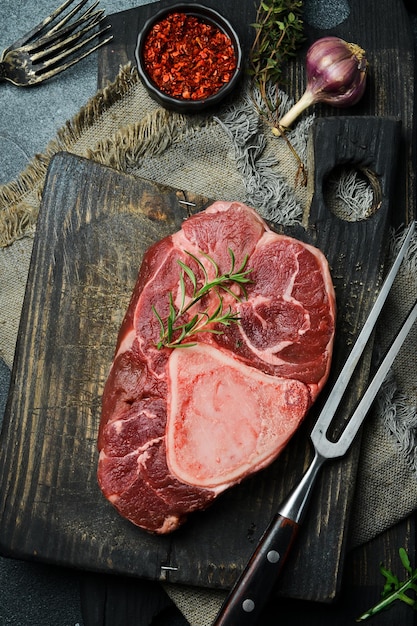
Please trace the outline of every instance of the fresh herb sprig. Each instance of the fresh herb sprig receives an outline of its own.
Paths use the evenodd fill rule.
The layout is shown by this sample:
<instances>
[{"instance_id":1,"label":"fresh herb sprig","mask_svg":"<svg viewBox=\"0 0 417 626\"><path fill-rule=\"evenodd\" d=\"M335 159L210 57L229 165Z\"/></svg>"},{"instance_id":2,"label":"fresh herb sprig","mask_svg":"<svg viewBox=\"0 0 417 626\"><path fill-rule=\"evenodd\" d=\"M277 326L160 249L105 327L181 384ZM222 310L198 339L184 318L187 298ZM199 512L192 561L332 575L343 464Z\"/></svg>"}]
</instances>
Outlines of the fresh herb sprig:
<instances>
[{"instance_id":1,"label":"fresh herb sprig","mask_svg":"<svg viewBox=\"0 0 417 626\"><path fill-rule=\"evenodd\" d=\"M266 106L266 116L274 127L278 121L276 117L278 107L276 103L272 102L268 94L267 86L269 82L278 86L282 80L284 67L287 60L295 55L298 48L304 40L303 23L301 16L303 2L299 0L262 0L257 10L256 23L252 24L256 31L255 37L250 53L250 63L249 72L253 79L254 85L258 88L263 101Z\"/></svg>"},{"instance_id":2,"label":"fresh herb sprig","mask_svg":"<svg viewBox=\"0 0 417 626\"><path fill-rule=\"evenodd\" d=\"M385 578L385 582L382 594L382 599L373 607L360 616L356 621L361 622L373 616L382 610L390 606L394 601L398 600L404 602L415 610L417 610L417 597L410 597L409 592L417 594L417 569L413 569L406 551L404 548L400 548L399 553L401 561L405 569L408 573L408 576L403 582L391 571L385 568L381 564L380 569L381 573Z\"/></svg>"},{"instance_id":3,"label":"fresh herb sprig","mask_svg":"<svg viewBox=\"0 0 417 626\"><path fill-rule=\"evenodd\" d=\"M178 309L175 308L173 295L169 292L169 315L165 322L153 306L152 309L160 324L160 337L156 346L159 350L164 347L171 348L194 346L196 342L190 342L184 343L184 339L201 332L208 332L221 335L222 331L213 327L214 324L221 324L225 326L239 322L240 318L230 305L225 311L223 307L223 299L219 291L220 289L232 296L238 303L243 300L229 288L231 284L238 284L247 300L247 293L245 284L251 282L249 276L251 269L245 269L249 256L245 256L239 268L235 269L235 255L229 247L228 251L231 259L231 266L229 272L221 274L218 265L208 254L200 253L207 259L214 269L214 276L211 280L203 263L192 253L185 251L199 266L203 272L204 280L203 285L199 288L197 277L191 268L181 260L177 261L181 269L179 281L180 287L180 304ZM214 291L218 297L218 306L210 314L208 310L198 311L189 321L181 322L181 318L210 291ZM187 276L192 286L192 297L187 298L185 281Z\"/></svg>"},{"instance_id":4,"label":"fresh herb sprig","mask_svg":"<svg viewBox=\"0 0 417 626\"><path fill-rule=\"evenodd\" d=\"M283 76L285 64L290 58L294 57L301 44L305 39L303 28L303 22L301 17L303 4L302 0L261 0L257 11L256 22L251 25L255 28L256 33L250 53L249 73L252 77L252 83L253 89L258 89L261 98L262 104L257 104L258 112L272 128L272 133L277 136L282 136L298 164L295 183L301 180L301 185L307 185L305 166L285 133L281 131L279 124L279 103L278 92ZM271 91L275 87L275 95L271 97ZM253 98L256 103L258 98Z\"/></svg>"}]
</instances>

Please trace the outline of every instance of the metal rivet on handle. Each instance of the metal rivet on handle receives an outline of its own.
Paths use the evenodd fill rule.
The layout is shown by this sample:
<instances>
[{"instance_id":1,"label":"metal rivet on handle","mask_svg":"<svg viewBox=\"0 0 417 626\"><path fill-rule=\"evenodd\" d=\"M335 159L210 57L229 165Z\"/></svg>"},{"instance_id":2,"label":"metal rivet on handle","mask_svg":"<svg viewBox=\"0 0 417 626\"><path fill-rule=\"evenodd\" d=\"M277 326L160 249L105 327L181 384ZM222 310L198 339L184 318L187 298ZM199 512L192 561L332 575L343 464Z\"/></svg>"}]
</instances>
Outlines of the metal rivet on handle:
<instances>
[{"instance_id":1,"label":"metal rivet on handle","mask_svg":"<svg viewBox=\"0 0 417 626\"><path fill-rule=\"evenodd\" d=\"M255 604L253 600L249 599L245 599L242 604L242 607L245 612L249 613L253 611L255 607Z\"/></svg>"},{"instance_id":2,"label":"metal rivet on handle","mask_svg":"<svg viewBox=\"0 0 417 626\"><path fill-rule=\"evenodd\" d=\"M267 560L271 563L276 563L278 562L280 558L280 554L276 551L274 550L270 550L267 554Z\"/></svg>"}]
</instances>

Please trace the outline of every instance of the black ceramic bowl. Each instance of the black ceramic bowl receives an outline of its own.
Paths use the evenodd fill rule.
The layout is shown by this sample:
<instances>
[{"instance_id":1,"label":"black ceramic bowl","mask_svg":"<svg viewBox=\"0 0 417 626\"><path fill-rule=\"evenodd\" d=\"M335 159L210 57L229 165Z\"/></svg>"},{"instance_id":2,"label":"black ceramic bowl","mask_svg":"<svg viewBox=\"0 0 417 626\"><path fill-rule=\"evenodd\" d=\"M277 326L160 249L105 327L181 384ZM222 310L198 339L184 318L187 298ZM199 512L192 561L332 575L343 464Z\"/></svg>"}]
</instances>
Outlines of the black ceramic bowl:
<instances>
[{"instance_id":1,"label":"black ceramic bowl","mask_svg":"<svg viewBox=\"0 0 417 626\"><path fill-rule=\"evenodd\" d=\"M149 19L139 33L135 53L138 71L141 79L151 97L164 107L180 113L196 113L219 104L223 100L234 90L241 77L242 69L242 51L238 36L229 21L213 9L197 4L178 3L162 9ZM188 99L170 95L161 90L145 68L144 55L145 46L148 35L153 27L173 13L179 13L197 17L199 21L213 26L230 38L234 51L236 66L229 81L225 83L214 94L198 99Z\"/></svg>"}]
</instances>

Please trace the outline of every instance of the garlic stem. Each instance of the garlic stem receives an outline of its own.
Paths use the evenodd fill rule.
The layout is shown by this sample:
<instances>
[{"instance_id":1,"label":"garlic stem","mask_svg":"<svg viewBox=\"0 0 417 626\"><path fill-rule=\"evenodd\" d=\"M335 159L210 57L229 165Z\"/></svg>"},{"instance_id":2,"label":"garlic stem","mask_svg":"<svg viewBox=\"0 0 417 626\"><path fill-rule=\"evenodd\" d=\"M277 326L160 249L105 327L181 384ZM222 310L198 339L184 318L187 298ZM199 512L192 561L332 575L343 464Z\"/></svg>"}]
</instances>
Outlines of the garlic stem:
<instances>
[{"instance_id":1,"label":"garlic stem","mask_svg":"<svg viewBox=\"0 0 417 626\"><path fill-rule=\"evenodd\" d=\"M306 90L302 96L279 121L279 130L284 131L290 128L295 119L307 108L315 102L315 97L313 93L308 90Z\"/></svg>"}]
</instances>

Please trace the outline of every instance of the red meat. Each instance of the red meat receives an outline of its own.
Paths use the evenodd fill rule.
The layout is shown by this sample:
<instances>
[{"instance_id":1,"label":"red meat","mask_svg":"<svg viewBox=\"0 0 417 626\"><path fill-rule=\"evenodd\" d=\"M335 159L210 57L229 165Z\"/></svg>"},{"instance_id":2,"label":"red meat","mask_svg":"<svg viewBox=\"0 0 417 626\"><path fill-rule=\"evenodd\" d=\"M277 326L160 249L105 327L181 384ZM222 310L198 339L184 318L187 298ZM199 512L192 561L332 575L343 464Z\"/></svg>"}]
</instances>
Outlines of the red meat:
<instances>
[{"instance_id":1,"label":"red meat","mask_svg":"<svg viewBox=\"0 0 417 626\"><path fill-rule=\"evenodd\" d=\"M298 427L326 381L330 367L335 327L335 297L327 261L319 250L292 238L273 233L254 210L240 203L216 202L206 210L186 220L181 230L153 245L145 255L131 301L120 330L113 362L103 395L98 446L100 450L98 480L103 493L124 518L151 532L166 533L176 529L192 511L206 508L221 492L268 465L276 458ZM209 255L218 265L220 273L229 272L231 263L229 248L234 252L236 269L248 258L245 269L251 269L246 298L235 284L232 288L241 301L222 291L224 311L231 306L241 319L229 326L219 326L220 334L205 332L186 339L197 342L191 347L178 348L156 347L160 337L160 325L155 309L163 320L169 315L169 292L177 305L181 294L179 258L202 279L201 269L188 253L195 255L204 265L210 278L215 270L205 255ZM196 306L210 311L218 305L218 296L211 292L188 312L191 317Z\"/></svg>"}]
</instances>

